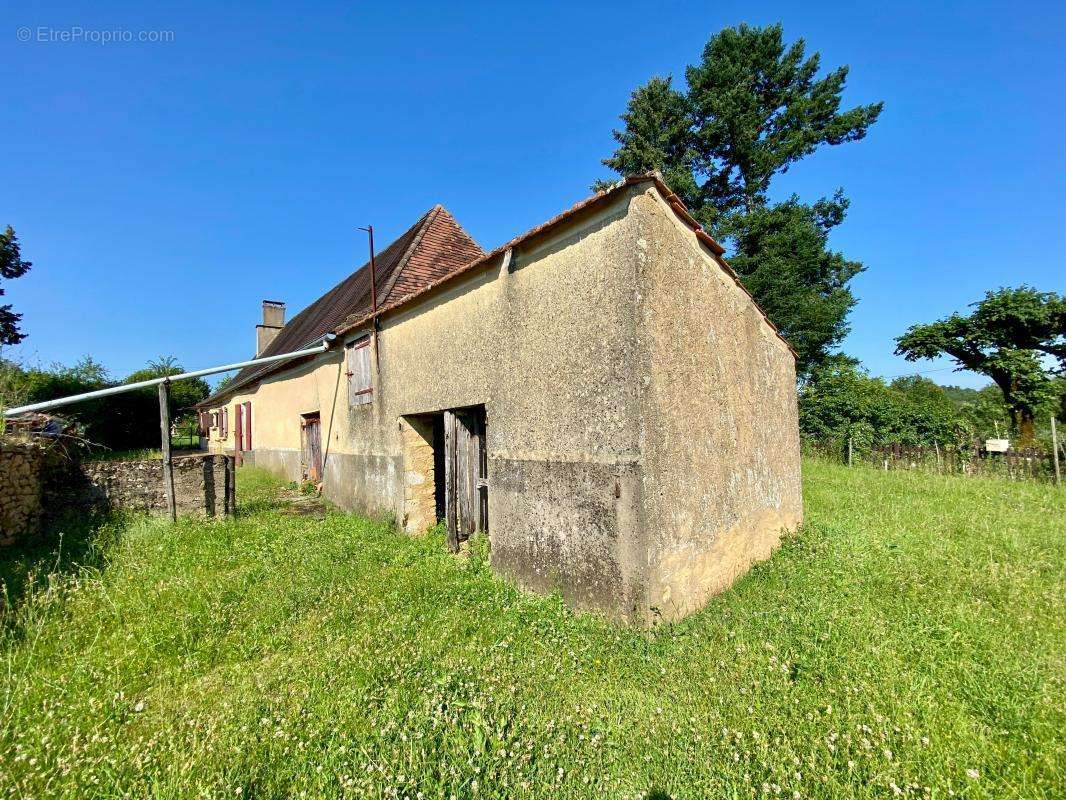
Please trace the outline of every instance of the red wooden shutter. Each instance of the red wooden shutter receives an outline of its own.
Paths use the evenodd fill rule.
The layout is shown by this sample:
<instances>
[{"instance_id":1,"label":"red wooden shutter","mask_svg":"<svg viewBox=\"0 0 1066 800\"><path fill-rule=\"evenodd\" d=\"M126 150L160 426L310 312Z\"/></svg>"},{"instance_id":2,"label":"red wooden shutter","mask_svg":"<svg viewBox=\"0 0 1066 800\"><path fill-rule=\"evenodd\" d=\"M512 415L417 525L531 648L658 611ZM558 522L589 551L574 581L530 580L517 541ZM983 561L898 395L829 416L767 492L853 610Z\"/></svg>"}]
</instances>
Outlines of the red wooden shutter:
<instances>
[{"instance_id":1,"label":"red wooden shutter","mask_svg":"<svg viewBox=\"0 0 1066 800\"><path fill-rule=\"evenodd\" d=\"M244 403L245 409L244 415L245 419L245 446L246 450L250 451L253 449L252 440L252 405L250 401Z\"/></svg>"}]
</instances>

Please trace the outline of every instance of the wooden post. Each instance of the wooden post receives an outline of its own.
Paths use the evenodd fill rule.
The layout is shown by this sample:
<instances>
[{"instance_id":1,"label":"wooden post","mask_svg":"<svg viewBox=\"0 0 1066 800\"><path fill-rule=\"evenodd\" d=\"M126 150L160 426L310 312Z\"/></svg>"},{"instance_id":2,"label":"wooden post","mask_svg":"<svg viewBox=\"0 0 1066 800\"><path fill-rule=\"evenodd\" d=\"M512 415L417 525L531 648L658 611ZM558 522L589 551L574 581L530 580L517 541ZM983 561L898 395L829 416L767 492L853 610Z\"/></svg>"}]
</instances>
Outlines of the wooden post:
<instances>
[{"instance_id":1,"label":"wooden post","mask_svg":"<svg viewBox=\"0 0 1066 800\"><path fill-rule=\"evenodd\" d=\"M934 447L936 455L937 465L938 469L938 473L940 473L944 470L942 468L941 453L937 442L934 441Z\"/></svg>"},{"instance_id":2,"label":"wooden post","mask_svg":"<svg viewBox=\"0 0 1066 800\"><path fill-rule=\"evenodd\" d=\"M1055 415L1051 414L1051 427L1053 450L1054 476L1055 485L1059 485L1061 481L1059 455L1059 448L1057 434L1057 427Z\"/></svg>"},{"instance_id":3,"label":"wooden post","mask_svg":"<svg viewBox=\"0 0 1066 800\"><path fill-rule=\"evenodd\" d=\"M176 506L174 482L172 464L169 407L169 391L170 383L169 380L159 384L158 392L160 408L161 440L164 488L169 516L172 522L176 521Z\"/></svg>"},{"instance_id":4,"label":"wooden post","mask_svg":"<svg viewBox=\"0 0 1066 800\"><path fill-rule=\"evenodd\" d=\"M847 466L851 467L853 463L853 440L851 436L848 439L847 462Z\"/></svg>"}]
</instances>

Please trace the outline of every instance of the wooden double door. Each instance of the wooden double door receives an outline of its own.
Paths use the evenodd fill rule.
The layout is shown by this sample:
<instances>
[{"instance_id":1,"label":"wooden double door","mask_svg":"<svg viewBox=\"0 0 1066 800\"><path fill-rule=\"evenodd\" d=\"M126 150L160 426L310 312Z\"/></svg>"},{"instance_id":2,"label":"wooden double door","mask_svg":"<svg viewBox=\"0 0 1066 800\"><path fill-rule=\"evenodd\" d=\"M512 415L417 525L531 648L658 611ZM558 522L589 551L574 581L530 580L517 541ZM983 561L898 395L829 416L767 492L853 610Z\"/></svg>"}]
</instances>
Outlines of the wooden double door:
<instances>
[{"instance_id":1,"label":"wooden double door","mask_svg":"<svg viewBox=\"0 0 1066 800\"><path fill-rule=\"evenodd\" d=\"M488 496L485 410L483 406L443 411L444 445L444 517L446 523L448 543L453 551L458 551L460 543L478 532L488 532Z\"/></svg>"}]
</instances>

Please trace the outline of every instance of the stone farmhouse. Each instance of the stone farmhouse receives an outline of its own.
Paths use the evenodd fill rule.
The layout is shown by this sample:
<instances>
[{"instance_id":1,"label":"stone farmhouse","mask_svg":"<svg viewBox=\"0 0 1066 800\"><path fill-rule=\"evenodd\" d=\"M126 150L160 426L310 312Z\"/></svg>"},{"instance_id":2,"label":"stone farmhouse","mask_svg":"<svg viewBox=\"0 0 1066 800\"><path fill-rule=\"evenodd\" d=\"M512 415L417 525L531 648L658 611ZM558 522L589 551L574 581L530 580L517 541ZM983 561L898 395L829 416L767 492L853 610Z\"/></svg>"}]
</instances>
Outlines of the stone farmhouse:
<instances>
[{"instance_id":1,"label":"stone farmhouse","mask_svg":"<svg viewBox=\"0 0 1066 800\"><path fill-rule=\"evenodd\" d=\"M656 173L623 180L488 253L440 205L376 255L373 288L367 263L286 323L283 303L266 301L257 334L259 355L281 354L328 341L329 350L298 360L247 368L199 409L212 451L232 452L287 479L319 482L326 498L343 507L392 517L412 535L443 521L454 550L477 531L488 533L492 568L524 586L541 592L559 589L568 602L641 625L681 618L724 589L755 562L770 556L783 531L797 528L802 516L794 354L722 258L723 248L701 228Z\"/></svg>"}]
</instances>

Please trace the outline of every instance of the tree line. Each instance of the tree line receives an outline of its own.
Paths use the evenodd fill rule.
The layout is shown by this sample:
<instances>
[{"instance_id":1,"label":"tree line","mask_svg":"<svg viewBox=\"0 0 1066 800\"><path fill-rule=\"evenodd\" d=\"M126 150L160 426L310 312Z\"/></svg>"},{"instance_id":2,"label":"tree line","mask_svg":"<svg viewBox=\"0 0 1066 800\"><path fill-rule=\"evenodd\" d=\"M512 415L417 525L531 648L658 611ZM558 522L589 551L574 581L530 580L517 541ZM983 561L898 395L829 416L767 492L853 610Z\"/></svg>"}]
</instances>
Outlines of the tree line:
<instances>
[{"instance_id":1,"label":"tree line","mask_svg":"<svg viewBox=\"0 0 1066 800\"><path fill-rule=\"evenodd\" d=\"M9 359L0 358L0 408L46 401L111 387L181 373L185 369L172 357L161 357L122 379L114 379L102 364L87 356L72 366L55 363L47 367L26 367ZM79 437L88 445L114 450L154 448L160 445L158 393L154 388L145 388L63 407L55 413L76 424ZM191 408L210 394L209 385L202 379L176 381L170 389L170 418L185 423L193 419ZM33 264L22 258L20 241L9 225L0 236L0 279L13 279L25 275ZM21 327L22 315L14 312L10 304L0 305L0 346L19 344L27 337ZM5 294L0 285L0 297Z\"/></svg>"},{"instance_id":2,"label":"tree line","mask_svg":"<svg viewBox=\"0 0 1066 800\"><path fill-rule=\"evenodd\" d=\"M27 368L12 361L0 359L0 407L29 404L180 373L185 369L171 357L162 357L121 379L114 379L104 366L88 356L71 366L56 364L46 367ZM117 451L159 448L160 442L158 392L154 386L78 403L57 409L53 413L76 424L78 435L87 446ZM209 385L203 379L188 379L172 383L169 403L170 417L181 425L196 420L190 407L209 397Z\"/></svg>"}]
</instances>

